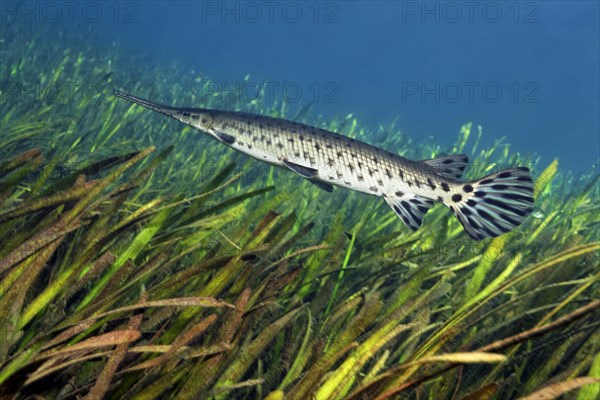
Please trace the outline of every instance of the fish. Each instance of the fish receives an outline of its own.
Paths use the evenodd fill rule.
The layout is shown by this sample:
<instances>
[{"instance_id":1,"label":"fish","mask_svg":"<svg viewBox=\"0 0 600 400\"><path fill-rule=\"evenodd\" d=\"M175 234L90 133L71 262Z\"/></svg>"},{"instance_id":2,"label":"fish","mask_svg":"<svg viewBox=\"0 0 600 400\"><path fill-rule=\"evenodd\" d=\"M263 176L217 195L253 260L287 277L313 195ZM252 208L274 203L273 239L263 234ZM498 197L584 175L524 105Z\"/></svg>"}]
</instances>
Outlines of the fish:
<instances>
[{"instance_id":1,"label":"fish","mask_svg":"<svg viewBox=\"0 0 600 400\"><path fill-rule=\"evenodd\" d=\"M520 226L532 211L534 206L532 178L528 167L515 167L495 172L476 180L463 183L460 179L468 163L468 156L463 154L453 154L435 158L416 161L402 157L395 153L341 134L293 121L256 114L215 109L170 107L116 90L115 96L172 118L210 136L223 144L264 162L287 169L304 178L327 192L332 192L334 186L382 197L407 227L413 231L419 229L425 215L435 203L441 203L448 207L458 219L469 236L475 240L496 237L511 231Z\"/></svg>"}]
</instances>

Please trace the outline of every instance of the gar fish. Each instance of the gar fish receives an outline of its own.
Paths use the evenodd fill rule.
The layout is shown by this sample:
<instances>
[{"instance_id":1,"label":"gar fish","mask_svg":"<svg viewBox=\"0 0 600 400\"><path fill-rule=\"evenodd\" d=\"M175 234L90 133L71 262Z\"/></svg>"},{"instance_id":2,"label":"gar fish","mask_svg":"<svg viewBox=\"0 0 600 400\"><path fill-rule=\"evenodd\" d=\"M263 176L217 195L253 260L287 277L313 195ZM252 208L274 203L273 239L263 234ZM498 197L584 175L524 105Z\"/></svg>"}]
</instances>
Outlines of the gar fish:
<instances>
[{"instance_id":1,"label":"gar fish","mask_svg":"<svg viewBox=\"0 0 600 400\"><path fill-rule=\"evenodd\" d=\"M349 189L382 197L406 225L415 232L421 225L423 217L437 201L451 209L471 237L477 240L498 236L514 229L521 224L533 209L533 183L528 168L516 167L493 173L473 182L463 182L459 180L468 162L468 156L459 154L418 161L413 161L372 145L326 130L287 120L241 112L196 108L178 108L166 106L118 91L113 91L116 96L173 118L211 136L225 145L265 162L286 168L305 178L322 189L331 192L334 185Z\"/></svg>"}]
</instances>

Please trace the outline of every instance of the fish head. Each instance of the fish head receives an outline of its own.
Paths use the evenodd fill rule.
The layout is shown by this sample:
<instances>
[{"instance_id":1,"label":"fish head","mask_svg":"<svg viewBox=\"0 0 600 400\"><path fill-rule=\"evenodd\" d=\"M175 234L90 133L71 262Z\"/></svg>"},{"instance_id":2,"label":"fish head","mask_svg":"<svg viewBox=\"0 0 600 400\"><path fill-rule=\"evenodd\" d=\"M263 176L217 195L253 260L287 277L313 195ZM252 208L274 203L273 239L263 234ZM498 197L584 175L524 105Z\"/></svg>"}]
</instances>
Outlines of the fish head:
<instances>
[{"instance_id":1,"label":"fish head","mask_svg":"<svg viewBox=\"0 0 600 400\"><path fill-rule=\"evenodd\" d=\"M203 132L209 133L214 120L211 110L199 108L180 108L167 106L157 103L126 93L114 90L114 94L118 97L139 105L151 110L175 119L183 123Z\"/></svg>"},{"instance_id":2,"label":"fish head","mask_svg":"<svg viewBox=\"0 0 600 400\"><path fill-rule=\"evenodd\" d=\"M210 110L198 109L176 109L174 113L171 116L175 119L200 131L205 132L210 132L214 121L213 115L212 117Z\"/></svg>"}]
</instances>

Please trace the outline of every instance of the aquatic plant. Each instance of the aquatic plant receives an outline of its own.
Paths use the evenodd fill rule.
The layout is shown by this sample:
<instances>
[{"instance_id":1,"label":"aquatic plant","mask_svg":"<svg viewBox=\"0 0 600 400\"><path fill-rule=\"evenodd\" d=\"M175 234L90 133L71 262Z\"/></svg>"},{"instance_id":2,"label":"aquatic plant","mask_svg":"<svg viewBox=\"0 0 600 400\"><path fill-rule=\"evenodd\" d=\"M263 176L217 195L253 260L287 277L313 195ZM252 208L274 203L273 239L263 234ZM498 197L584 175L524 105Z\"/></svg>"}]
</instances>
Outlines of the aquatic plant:
<instances>
[{"instance_id":1,"label":"aquatic plant","mask_svg":"<svg viewBox=\"0 0 600 400\"><path fill-rule=\"evenodd\" d=\"M185 87L179 83L186 68L166 70L126 53L116 45L100 52L88 37L72 38L71 48L45 50L44 31L30 31L11 24L3 26L0 73L7 78L0 110L0 390L1 397L152 399L156 398L379 399L397 398L482 399L569 395L580 400L595 398L600 388L599 255L598 171L577 177L559 170L558 160L540 168L537 160L514 153L501 140L485 150L478 147L483 128L464 124L454 147L447 150L433 143L417 145L394 126L382 126L372 133L351 115L333 122L283 103L224 104L218 97L193 97L211 80L193 75ZM509 165L529 165L535 172L537 213L514 232L482 243L467 238L458 222L440 205L427 214L422 228L415 233L403 227L391 210L377 198L340 190L327 194L287 172L260 165L184 127L112 98L112 88L136 81L131 90L167 103L246 110L297 119L370 141L413 158L430 158L439 153L465 151L473 156L468 176L478 176ZM63 93L66 83L95 83L93 95ZM33 97L23 86L37 84ZM10 44L29 43L25 49Z\"/></svg>"}]
</instances>

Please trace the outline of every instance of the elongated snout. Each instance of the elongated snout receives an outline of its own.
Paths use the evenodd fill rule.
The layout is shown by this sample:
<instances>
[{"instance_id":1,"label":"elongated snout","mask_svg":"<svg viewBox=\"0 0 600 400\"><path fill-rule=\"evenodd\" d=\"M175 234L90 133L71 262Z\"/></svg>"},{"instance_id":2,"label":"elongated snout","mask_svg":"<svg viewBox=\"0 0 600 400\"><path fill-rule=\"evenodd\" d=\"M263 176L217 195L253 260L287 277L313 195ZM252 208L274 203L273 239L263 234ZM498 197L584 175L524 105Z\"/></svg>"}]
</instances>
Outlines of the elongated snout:
<instances>
[{"instance_id":1,"label":"elongated snout","mask_svg":"<svg viewBox=\"0 0 600 400\"><path fill-rule=\"evenodd\" d=\"M178 116L181 112L180 113L180 109L163 105L146 100L130 94L114 90L113 92L115 96L121 98L149 109L160 113L179 120Z\"/></svg>"}]
</instances>

